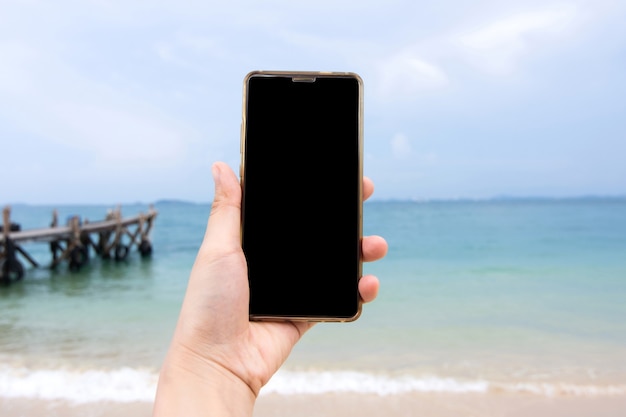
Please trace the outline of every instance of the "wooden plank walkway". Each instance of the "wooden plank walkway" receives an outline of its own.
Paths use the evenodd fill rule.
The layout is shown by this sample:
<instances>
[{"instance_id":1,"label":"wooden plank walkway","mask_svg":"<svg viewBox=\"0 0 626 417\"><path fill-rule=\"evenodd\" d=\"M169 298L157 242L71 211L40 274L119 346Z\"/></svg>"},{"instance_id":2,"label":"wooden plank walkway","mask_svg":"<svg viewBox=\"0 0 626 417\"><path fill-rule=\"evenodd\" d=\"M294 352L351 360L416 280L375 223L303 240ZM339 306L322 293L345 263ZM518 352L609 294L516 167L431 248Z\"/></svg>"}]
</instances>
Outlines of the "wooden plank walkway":
<instances>
[{"instance_id":1,"label":"wooden plank walkway","mask_svg":"<svg viewBox=\"0 0 626 417\"><path fill-rule=\"evenodd\" d=\"M24 268L20 259L21 257L35 267L41 266L33 257L22 248L22 244L32 242L41 242L49 244L52 257L50 268L56 268L62 261L67 261L70 270L77 271L88 262L91 248L103 259L114 258L117 262L125 259L134 245L143 257L152 255L152 245L149 239L149 235L158 212L151 206L147 212L124 218L119 208L108 212L104 220L81 223L78 216L71 217L67 225L59 225L56 209L53 213L53 219L49 228L22 230L14 227L10 220L10 206L3 209L3 226L0 232L0 283L9 283L22 279L24 275Z\"/></svg>"},{"instance_id":2,"label":"wooden plank walkway","mask_svg":"<svg viewBox=\"0 0 626 417\"><path fill-rule=\"evenodd\" d=\"M71 238L73 234L73 227L69 226L61 226L20 231L9 232L8 237L15 243L38 242L50 242L56 240L65 240ZM92 233L96 233L115 229L119 224L123 227L139 223L142 215L136 215L134 216L120 219L119 221L114 219L91 222L83 224L80 228L81 232ZM143 216L145 222L151 216L156 217L156 213L154 210ZM0 241L4 241L4 233L0 231Z\"/></svg>"}]
</instances>

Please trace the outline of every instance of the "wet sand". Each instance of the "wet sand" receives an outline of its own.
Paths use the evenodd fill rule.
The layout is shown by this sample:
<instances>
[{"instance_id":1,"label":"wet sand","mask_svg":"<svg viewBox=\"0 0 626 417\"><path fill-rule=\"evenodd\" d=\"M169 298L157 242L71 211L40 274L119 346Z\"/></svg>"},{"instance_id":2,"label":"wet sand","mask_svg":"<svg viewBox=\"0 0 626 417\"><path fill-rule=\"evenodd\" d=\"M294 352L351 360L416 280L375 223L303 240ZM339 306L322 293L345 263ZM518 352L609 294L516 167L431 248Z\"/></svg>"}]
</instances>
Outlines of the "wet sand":
<instances>
[{"instance_id":1,"label":"wet sand","mask_svg":"<svg viewBox=\"0 0 626 417\"><path fill-rule=\"evenodd\" d=\"M294 395L286 396L275 394L262 395L257 402L254 417L343 417L348 416L371 417L389 417L393 416L406 417L420 416L437 417L562 417L623 417L626 409L626 396L604 397L551 397L517 394L414 394L385 396L346 394L336 394L310 395ZM153 405L147 402L125 403L102 402L76 405L58 401L49 401L26 399L0 399L0 414L4 417L28 417L32 416L63 417L118 417L123 416L150 417Z\"/></svg>"},{"instance_id":2,"label":"wet sand","mask_svg":"<svg viewBox=\"0 0 626 417\"><path fill-rule=\"evenodd\" d=\"M255 417L311 417L330 416L389 417L393 416L404 417L422 416L437 417L532 417L614 417L623 416L626 409L626 397L612 398L551 398L528 395L462 394L420 394L385 396L341 395L326 395L321 396L293 396L288 399L278 396L266 396L259 399L255 412Z\"/></svg>"}]
</instances>

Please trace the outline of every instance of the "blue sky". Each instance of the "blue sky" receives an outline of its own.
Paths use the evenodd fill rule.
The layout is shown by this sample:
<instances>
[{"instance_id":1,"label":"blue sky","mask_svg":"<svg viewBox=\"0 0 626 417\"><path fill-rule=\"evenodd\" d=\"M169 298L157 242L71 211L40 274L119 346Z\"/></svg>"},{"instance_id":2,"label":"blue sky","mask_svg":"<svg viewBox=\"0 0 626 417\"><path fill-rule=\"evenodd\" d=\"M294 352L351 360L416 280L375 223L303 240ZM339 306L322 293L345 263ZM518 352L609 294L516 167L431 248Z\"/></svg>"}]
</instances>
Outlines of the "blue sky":
<instances>
[{"instance_id":1,"label":"blue sky","mask_svg":"<svg viewBox=\"0 0 626 417\"><path fill-rule=\"evenodd\" d=\"M239 162L239 129L241 118L242 81L247 72L257 69L355 71L365 82L365 173L376 181L376 198L485 198L504 195L521 196L626 195L626 3L618 1L427 1L404 0L376 1L210 1L0 0L0 132L3 179L0 191L0 204L24 202L38 204L151 202L164 198L207 202L213 197L210 163L221 159L237 169Z\"/></svg>"}]
</instances>

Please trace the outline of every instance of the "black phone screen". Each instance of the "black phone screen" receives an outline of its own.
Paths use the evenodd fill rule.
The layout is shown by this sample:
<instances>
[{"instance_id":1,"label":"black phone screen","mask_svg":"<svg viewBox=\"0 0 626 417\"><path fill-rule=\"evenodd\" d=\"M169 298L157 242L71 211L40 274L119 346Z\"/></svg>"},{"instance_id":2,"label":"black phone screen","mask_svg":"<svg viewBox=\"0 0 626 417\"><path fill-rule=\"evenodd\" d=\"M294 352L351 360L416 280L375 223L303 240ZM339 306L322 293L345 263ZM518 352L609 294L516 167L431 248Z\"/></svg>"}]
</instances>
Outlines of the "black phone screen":
<instances>
[{"instance_id":1,"label":"black phone screen","mask_svg":"<svg viewBox=\"0 0 626 417\"><path fill-rule=\"evenodd\" d=\"M361 82L357 76L324 76L297 78L287 75L260 75L247 77L244 116L242 180L242 244L248 266L251 317L355 320L361 310L357 286L361 271L361 257L360 252L362 200Z\"/></svg>"}]
</instances>

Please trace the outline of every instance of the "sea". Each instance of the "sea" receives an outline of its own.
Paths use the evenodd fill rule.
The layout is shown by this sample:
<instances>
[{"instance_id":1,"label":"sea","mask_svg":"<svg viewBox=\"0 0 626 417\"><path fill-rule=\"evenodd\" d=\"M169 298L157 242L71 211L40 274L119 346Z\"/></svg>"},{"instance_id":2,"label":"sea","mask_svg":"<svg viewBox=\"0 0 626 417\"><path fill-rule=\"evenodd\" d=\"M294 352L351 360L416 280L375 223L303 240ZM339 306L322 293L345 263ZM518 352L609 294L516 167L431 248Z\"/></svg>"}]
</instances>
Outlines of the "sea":
<instances>
[{"instance_id":1,"label":"sea","mask_svg":"<svg viewBox=\"0 0 626 417\"><path fill-rule=\"evenodd\" d=\"M282 368L263 389L261 394L300 395L340 392L384 396L415 393L515 393L542 396L626 397L626 198L502 199L486 200L422 201L367 201L364 206L364 233L383 235L390 247L385 259L364 265L364 273L377 275L382 283L377 300L364 306L363 315L353 323L321 323L306 333ZM153 206L159 212L150 235L154 253L147 260L134 251L124 262L93 257L79 272L71 272L64 264L51 271L49 245L29 242L22 247L42 265L38 269L27 265L23 280L0 287L0 397L67 401L72 403L153 401L160 366L170 342L187 283L188 276L204 232L211 205L162 200ZM49 226L54 208L62 220L78 214L84 220L100 220L113 207L96 205L49 206L13 205L10 218L25 230ZM122 205L122 214L129 216L149 210L146 204Z\"/></svg>"}]
</instances>

